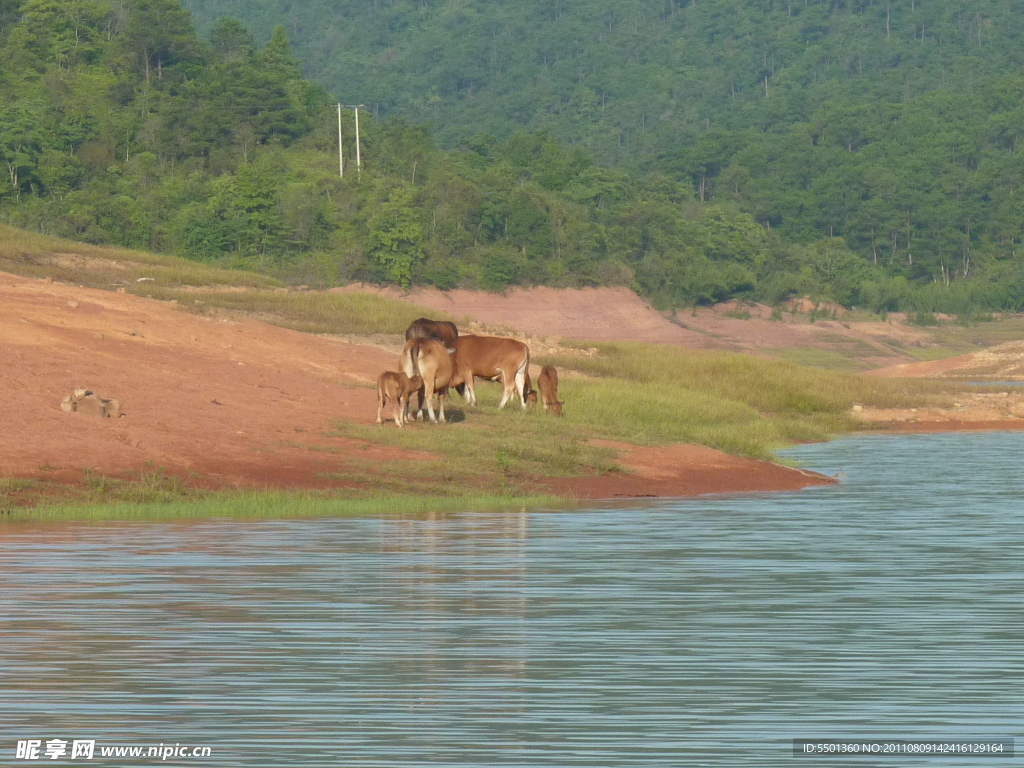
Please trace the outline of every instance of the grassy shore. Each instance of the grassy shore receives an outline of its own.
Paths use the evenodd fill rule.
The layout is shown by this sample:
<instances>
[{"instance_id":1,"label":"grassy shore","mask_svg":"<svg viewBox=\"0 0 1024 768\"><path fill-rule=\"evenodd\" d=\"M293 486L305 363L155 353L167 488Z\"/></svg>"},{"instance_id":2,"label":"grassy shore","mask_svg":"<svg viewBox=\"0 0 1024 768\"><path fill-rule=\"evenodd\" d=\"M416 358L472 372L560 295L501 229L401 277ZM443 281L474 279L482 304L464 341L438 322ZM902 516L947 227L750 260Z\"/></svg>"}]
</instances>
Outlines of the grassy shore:
<instances>
[{"instance_id":1,"label":"grassy shore","mask_svg":"<svg viewBox=\"0 0 1024 768\"><path fill-rule=\"evenodd\" d=\"M272 519L401 515L419 515L443 512L483 512L545 507L565 507L567 500L547 495L519 496L481 495L449 497L402 495L373 495L367 498L345 498L332 495L303 492L249 492L226 494L214 494L201 499L140 503L64 503L9 510L0 515L0 526L29 522L157 521L224 518L247 519Z\"/></svg>"}]
</instances>

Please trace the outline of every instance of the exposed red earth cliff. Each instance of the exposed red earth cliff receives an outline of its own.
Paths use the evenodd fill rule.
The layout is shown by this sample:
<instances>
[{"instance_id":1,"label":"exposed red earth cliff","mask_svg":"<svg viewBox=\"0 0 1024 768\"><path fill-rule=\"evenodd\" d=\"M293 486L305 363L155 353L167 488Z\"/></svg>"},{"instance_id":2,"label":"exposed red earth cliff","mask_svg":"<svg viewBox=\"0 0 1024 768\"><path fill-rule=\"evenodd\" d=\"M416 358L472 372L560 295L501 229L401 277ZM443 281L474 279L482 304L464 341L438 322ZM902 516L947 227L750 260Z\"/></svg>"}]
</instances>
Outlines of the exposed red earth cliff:
<instances>
[{"instance_id":1,"label":"exposed red earth cliff","mask_svg":"<svg viewBox=\"0 0 1024 768\"><path fill-rule=\"evenodd\" d=\"M374 292L448 314L456 319L468 317L490 328L506 328L536 339L572 339L580 341L636 341L673 344L696 349L718 349L763 354L786 350L825 351L844 355L862 368L888 366L913 360L899 348L933 344L928 332L897 322L848 322L837 305L816 305L805 300L790 303L793 312L774 312L770 306L733 302L674 313L661 313L627 288L556 289L543 287L510 289L503 295L464 290L441 291L433 288L418 288L408 292L392 287L354 285L333 289L339 292ZM807 313L814 309L836 318L810 321Z\"/></svg>"}]
</instances>

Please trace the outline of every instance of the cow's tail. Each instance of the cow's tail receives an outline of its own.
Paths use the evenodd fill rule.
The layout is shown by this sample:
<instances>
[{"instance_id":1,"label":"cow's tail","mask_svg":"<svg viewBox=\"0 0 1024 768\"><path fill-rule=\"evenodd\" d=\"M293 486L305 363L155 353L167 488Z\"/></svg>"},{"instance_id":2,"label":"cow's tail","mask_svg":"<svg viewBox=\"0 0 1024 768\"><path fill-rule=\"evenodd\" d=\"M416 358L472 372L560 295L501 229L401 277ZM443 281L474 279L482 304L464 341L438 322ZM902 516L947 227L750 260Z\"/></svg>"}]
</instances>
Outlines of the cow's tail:
<instances>
[{"instance_id":1,"label":"cow's tail","mask_svg":"<svg viewBox=\"0 0 1024 768\"><path fill-rule=\"evenodd\" d=\"M515 380L516 388L520 397L521 405L525 410L529 385L527 384L529 377L530 351L528 346L525 345L525 354L522 362L515 373Z\"/></svg>"},{"instance_id":2,"label":"cow's tail","mask_svg":"<svg viewBox=\"0 0 1024 768\"><path fill-rule=\"evenodd\" d=\"M411 378L416 375L420 375L419 366L419 359L421 347L424 340L421 338L415 338L403 348L402 359L402 367L405 374Z\"/></svg>"}]
</instances>

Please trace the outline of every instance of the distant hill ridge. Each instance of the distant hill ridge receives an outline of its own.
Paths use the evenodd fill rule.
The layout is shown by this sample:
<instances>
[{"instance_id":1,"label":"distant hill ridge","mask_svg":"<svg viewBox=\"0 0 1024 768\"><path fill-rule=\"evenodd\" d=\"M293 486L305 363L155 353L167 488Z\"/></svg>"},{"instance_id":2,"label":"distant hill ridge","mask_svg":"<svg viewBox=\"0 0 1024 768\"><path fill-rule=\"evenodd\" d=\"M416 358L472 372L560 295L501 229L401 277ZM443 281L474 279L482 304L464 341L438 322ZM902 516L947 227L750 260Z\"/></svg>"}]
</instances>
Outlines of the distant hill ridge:
<instances>
[{"instance_id":1,"label":"distant hill ridge","mask_svg":"<svg viewBox=\"0 0 1024 768\"><path fill-rule=\"evenodd\" d=\"M916 10L892 12L889 5L744 3L573 5L420 4L251 6L257 27L276 23L262 44L236 18L217 18L200 38L178 0L73 1L0 0L0 220L23 229L94 243L140 248L324 287L353 281L502 291L511 286L625 286L665 309L742 298L772 305L805 295L880 312L951 313L969 321L991 311L1024 307L1019 188L1024 171L1015 148L1024 83L1017 71L1013 3L923 8L921 37L909 34ZM427 129L399 117L375 120L364 110L357 173L353 113L342 113L347 173L339 169L337 100L374 105L371 81L400 95L415 79L451 148L440 149ZM338 97L306 78L288 37L315 27L298 23L312 10L329 30L340 12L345 18ZM492 115L458 131L441 120L449 106ZM487 39L520 41L486 64ZM383 70L404 62L420 73L389 82ZM530 52L535 39L549 39L538 70ZM596 93L590 103L562 94L568 87ZM551 127L551 131L514 131L520 125ZM463 88L462 71L479 73Z\"/></svg>"},{"instance_id":2,"label":"distant hill ridge","mask_svg":"<svg viewBox=\"0 0 1024 768\"><path fill-rule=\"evenodd\" d=\"M1023 125L1024 3L1018 0L698 0L522 0L511 4L478 0L402 2L197 0L193 6L202 25L223 14L236 14L265 37L276 23L286 24L311 76L346 100L370 104L381 113L430 124L447 146L459 146L482 132L504 137L519 129L548 130L559 139L585 148L599 164L666 172L692 186L701 199L733 202L760 222L803 244L836 235L858 254L917 280L947 281L983 273L994 261L1017 260L1024 223L1018 191L1024 171L1016 146Z\"/></svg>"}]
</instances>

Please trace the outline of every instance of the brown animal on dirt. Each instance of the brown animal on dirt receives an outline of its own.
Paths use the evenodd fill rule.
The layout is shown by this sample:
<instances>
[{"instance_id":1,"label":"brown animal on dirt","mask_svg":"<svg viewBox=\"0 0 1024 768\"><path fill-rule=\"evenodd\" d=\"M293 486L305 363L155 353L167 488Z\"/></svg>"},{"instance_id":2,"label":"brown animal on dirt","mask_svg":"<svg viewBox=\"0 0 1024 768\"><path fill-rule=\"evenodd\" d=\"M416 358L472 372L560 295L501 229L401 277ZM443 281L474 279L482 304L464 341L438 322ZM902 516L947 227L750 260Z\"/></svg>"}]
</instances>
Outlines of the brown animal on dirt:
<instances>
[{"instance_id":1,"label":"brown animal on dirt","mask_svg":"<svg viewBox=\"0 0 1024 768\"><path fill-rule=\"evenodd\" d=\"M409 402L412 394L419 391L423 384L422 378L418 375L410 377L403 372L386 371L381 373L377 380L378 394L377 424L382 424L382 412L388 401L392 404L393 417L397 427L402 427L407 417Z\"/></svg>"},{"instance_id":2,"label":"brown animal on dirt","mask_svg":"<svg viewBox=\"0 0 1024 768\"><path fill-rule=\"evenodd\" d=\"M455 342L458 337L458 329L454 323L446 321L436 321L425 318L419 318L411 323L405 333L406 342L416 338L432 339L441 342L447 349L453 349Z\"/></svg>"},{"instance_id":3,"label":"brown animal on dirt","mask_svg":"<svg viewBox=\"0 0 1024 768\"><path fill-rule=\"evenodd\" d=\"M553 414L561 417L562 407L565 403L558 400L558 376L556 368L550 365L547 365L542 368L538 378L538 387L540 394L543 407L545 411L550 409Z\"/></svg>"},{"instance_id":4,"label":"brown animal on dirt","mask_svg":"<svg viewBox=\"0 0 1024 768\"><path fill-rule=\"evenodd\" d=\"M469 335L460 337L456 340L454 357L455 373L454 383L460 387L467 404L475 406L477 402L473 385L474 377L492 381L500 381L505 389L498 408L502 408L512 397L517 395L522 407L526 408L527 381L530 353L527 345L515 339L498 337Z\"/></svg>"},{"instance_id":5,"label":"brown animal on dirt","mask_svg":"<svg viewBox=\"0 0 1024 768\"><path fill-rule=\"evenodd\" d=\"M423 407L425 399L429 416L432 422L437 423L432 403L434 394L438 395L440 421L445 422L444 401L453 377L454 371L452 356L441 342L432 339L414 338L406 343L401 356L402 367L405 375L411 378L418 376L422 378L422 386L419 390L418 417L422 419Z\"/></svg>"},{"instance_id":6,"label":"brown animal on dirt","mask_svg":"<svg viewBox=\"0 0 1024 768\"><path fill-rule=\"evenodd\" d=\"M120 401L116 399L106 399L96 396L91 390L83 389L76 389L72 395L64 397L60 405L61 410L67 412L75 412L102 418L119 418L122 414Z\"/></svg>"}]
</instances>

